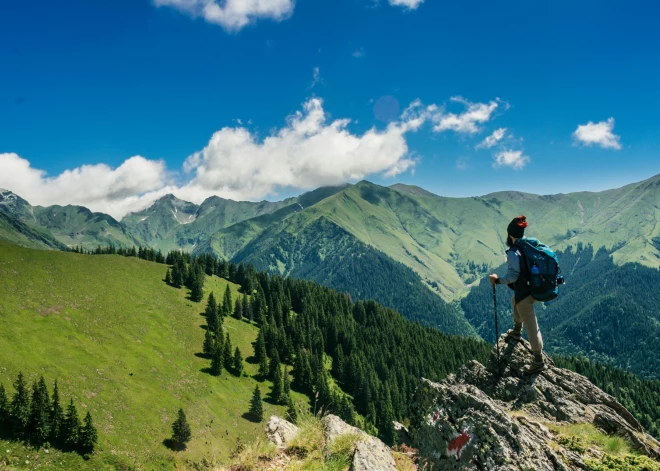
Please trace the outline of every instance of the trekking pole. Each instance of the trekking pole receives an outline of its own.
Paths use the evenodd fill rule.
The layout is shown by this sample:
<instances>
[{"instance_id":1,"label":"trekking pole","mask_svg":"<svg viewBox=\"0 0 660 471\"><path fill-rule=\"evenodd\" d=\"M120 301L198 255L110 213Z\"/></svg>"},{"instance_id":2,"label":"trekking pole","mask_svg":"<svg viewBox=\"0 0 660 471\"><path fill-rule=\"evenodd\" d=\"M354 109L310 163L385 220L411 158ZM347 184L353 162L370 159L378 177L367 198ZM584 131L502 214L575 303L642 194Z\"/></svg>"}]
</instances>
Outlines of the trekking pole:
<instances>
[{"instance_id":1,"label":"trekking pole","mask_svg":"<svg viewBox=\"0 0 660 471\"><path fill-rule=\"evenodd\" d=\"M495 342L496 342L497 356L498 366L500 363L500 359L499 338L498 319L497 310L497 306L496 287L494 283L492 286L493 291L494 311L494 317L496 337Z\"/></svg>"}]
</instances>

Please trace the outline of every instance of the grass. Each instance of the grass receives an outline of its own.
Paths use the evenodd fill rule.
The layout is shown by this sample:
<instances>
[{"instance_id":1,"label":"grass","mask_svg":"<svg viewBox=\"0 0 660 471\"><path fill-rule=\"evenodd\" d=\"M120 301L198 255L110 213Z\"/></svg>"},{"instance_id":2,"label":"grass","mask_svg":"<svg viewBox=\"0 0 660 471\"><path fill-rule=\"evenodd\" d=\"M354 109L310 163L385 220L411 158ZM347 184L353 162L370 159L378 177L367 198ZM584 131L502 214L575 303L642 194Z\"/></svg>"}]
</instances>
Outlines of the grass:
<instances>
[{"instance_id":1,"label":"grass","mask_svg":"<svg viewBox=\"0 0 660 471\"><path fill-rule=\"evenodd\" d=\"M194 354L201 352L205 320L202 314L206 300L196 304L187 299L187 292L167 286L162 280L166 269L164 265L118 256L94 256L26 249L0 242L0 376L0 380L11 395L13 381L21 370L30 383L43 374L51 389L54 379L58 380L61 398L73 398L81 415L90 410L99 431L98 453L88 462L80 462L78 467L51 463L41 469L114 469L123 464L145 469L170 469L177 465L184 470L186 462L226 461L240 436L246 442L263 433L263 426L243 418L256 383L257 365L245 361L245 375L237 378L225 371L218 379L202 372L210 362ZM193 435L186 451L173 453L161 443L171 435L171 424L179 407L186 411ZM253 354L251 343L257 336L257 327L229 317L224 323L234 345L239 347L245 358ZM228 282L214 277L206 280L205 293L213 291L220 300ZM284 415L285 407L264 403L266 418L273 414ZM270 382L259 383L264 395L270 390ZM294 394L296 403L309 403L306 397ZM238 293L238 286L230 284L234 298Z\"/></svg>"},{"instance_id":2,"label":"grass","mask_svg":"<svg viewBox=\"0 0 660 471\"><path fill-rule=\"evenodd\" d=\"M284 471L346 471L350 467L355 449L361 438L358 434L346 434L336 437L329 443L325 443L322 421L320 414L302 413L299 418L298 424L300 431L287 445L286 449L276 452L272 446L268 445L260 438L241 448L235 456L232 464L221 470L244 471L279 470ZM403 453L391 452L399 471L414 471L416 468L411 458Z\"/></svg>"},{"instance_id":3,"label":"grass","mask_svg":"<svg viewBox=\"0 0 660 471\"><path fill-rule=\"evenodd\" d=\"M557 442L568 449L582 454L586 453L589 449L596 447L606 453L616 456L622 456L631 454L631 449L629 443L623 437L606 435L591 424L547 424L548 428L557 434Z\"/></svg>"}]
</instances>

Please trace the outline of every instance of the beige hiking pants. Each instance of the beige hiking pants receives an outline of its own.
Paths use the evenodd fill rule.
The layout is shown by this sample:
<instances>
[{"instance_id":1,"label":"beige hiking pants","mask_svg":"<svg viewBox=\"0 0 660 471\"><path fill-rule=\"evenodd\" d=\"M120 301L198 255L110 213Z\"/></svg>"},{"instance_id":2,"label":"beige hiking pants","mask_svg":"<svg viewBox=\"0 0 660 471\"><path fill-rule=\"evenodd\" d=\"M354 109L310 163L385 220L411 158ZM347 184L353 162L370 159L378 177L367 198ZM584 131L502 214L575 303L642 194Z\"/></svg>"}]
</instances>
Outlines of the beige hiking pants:
<instances>
[{"instance_id":1,"label":"beige hiking pants","mask_svg":"<svg viewBox=\"0 0 660 471\"><path fill-rule=\"evenodd\" d=\"M515 300L515 296L512 297L513 317L515 324L523 324L527 332L532 351L537 352L541 352L543 349L543 342L541 333L539 329L536 315L534 305L537 301L530 295L518 303Z\"/></svg>"}]
</instances>

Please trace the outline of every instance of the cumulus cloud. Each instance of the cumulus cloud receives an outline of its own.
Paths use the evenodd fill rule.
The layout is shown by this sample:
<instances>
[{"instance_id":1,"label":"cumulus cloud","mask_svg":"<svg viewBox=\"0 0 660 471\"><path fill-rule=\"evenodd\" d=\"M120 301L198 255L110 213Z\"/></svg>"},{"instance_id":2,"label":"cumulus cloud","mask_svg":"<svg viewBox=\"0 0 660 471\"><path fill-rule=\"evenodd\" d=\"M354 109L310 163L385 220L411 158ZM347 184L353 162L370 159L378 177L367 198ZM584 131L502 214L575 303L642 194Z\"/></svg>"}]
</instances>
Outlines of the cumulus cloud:
<instances>
[{"instance_id":1,"label":"cumulus cloud","mask_svg":"<svg viewBox=\"0 0 660 471\"><path fill-rule=\"evenodd\" d=\"M578 142L588 146L597 145L603 148L621 150L620 136L614 134L613 130L615 122L612 116L607 121L603 121L596 123L590 121L584 125L579 125L573 135L574 139Z\"/></svg>"},{"instance_id":2,"label":"cumulus cloud","mask_svg":"<svg viewBox=\"0 0 660 471\"><path fill-rule=\"evenodd\" d=\"M415 9L420 5L422 4L424 0L389 0L389 4L393 6L401 6L411 10Z\"/></svg>"},{"instance_id":3,"label":"cumulus cloud","mask_svg":"<svg viewBox=\"0 0 660 471\"><path fill-rule=\"evenodd\" d=\"M496 145L500 141L504 138L507 128L499 128L494 131L491 135L486 137L482 142L475 146L476 149L485 148L490 148Z\"/></svg>"},{"instance_id":4,"label":"cumulus cloud","mask_svg":"<svg viewBox=\"0 0 660 471\"><path fill-rule=\"evenodd\" d=\"M391 123L383 130L371 129L360 135L351 133L348 129L349 119L328 120L321 99L315 98L305 103L302 110L289 117L286 125L261 141L246 128L224 128L214 134L206 147L188 158L183 168L193 175L190 181L178 193L195 202L214 194L233 199L255 199L274 194L278 188L287 187L299 189L307 189L361 179L370 174L381 174L385 176L394 176L412 168L416 163L409 155L405 134L417 130L428 118L429 108L416 101L406 109L399 120Z\"/></svg>"},{"instance_id":5,"label":"cumulus cloud","mask_svg":"<svg viewBox=\"0 0 660 471\"><path fill-rule=\"evenodd\" d=\"M405 134L418 130L437 109L433 106L424 106L418 99L405 109L401 116L381 130L372 128L359 135L348 130L350 119L330 120L323 108L322 99L314 98L306 102L301 110L288 117L285 125L262 140L240 124L216 131L204 149L188 157L184 164L185 179L183 184L176 186L171 182L164 162L151 160L139 156L131 157L115 169L103 164L82 166L51 177L42 170L33 168L29 161L13 153L0 154L0 186L9 189L36 205L77 204L121 218L126 214L146 208L163 195L172 193L181 198L198 203L213 195L239 200L257 200L276 193L280 188L306 189L358 180L376 173L390 178L413 168L416 160L410 156Z\"/></svg>"},{"instance_id":6,"label":"cumulus cloud","mask_svg":"<svg viewBox=\"0 0 660 471\"><path fill-rule=\"evenodd\" d=\"M511 150L505 150L500 152L495 155L495 161L492 166L496 167L509 166L516 170L522 170L525 166L530 160L529 156L524 155L522 151L518 150L517 151Z\"/></svg>"},{"instance_id":7,"label":"cumulus cloud","mask_svg":"<svg viewBox=\"0 0 660 471\"><path fill-rule=\"evenodd\" d=\"M201 17L207 22L220 25L227 31L236 32L244 27L261 19L271 19L277 21L281 21L290 17L294 9L294 0L153 0L156 6L166 6L175 8L194 17Z\"/></svg>"},{"instance_id":8,"label":"cumulus cloud","mask_svg":"<svg viewBox=\"0 0 660 471\"><path fill-rule=\"evenodd\" d=\"M131 157L115 169L104 164L86 165L71 170L67 170L54 177L48 177L44 171L32 167L29 161L20 157L14 153L2 153L0 157L0 187L6 188L25 198L33 205L74 204L83 205L94 211L101 211L119 218L130 211L142 209L173 188L167 186L167 174L164 162L149 160L139 156Z\"/></svg>"},{"instance_id":9,"label":"cumulus cloud","mask_svg":"<svg viewBox=\"0 0 660 471\"><path fill-rule=\"evenodd\" d=\"M460 133L475 134L481 130L478 124L488 122L495 111L498 108L499 100L490 101L489 103L473 103L463 97L458 96L450 98L451 101L463 104L467 108L464 112L457 114L453 113L439 114L434 118L435 125L433 131L440 132L450 130Z\"/></svg>"}]
</instances>

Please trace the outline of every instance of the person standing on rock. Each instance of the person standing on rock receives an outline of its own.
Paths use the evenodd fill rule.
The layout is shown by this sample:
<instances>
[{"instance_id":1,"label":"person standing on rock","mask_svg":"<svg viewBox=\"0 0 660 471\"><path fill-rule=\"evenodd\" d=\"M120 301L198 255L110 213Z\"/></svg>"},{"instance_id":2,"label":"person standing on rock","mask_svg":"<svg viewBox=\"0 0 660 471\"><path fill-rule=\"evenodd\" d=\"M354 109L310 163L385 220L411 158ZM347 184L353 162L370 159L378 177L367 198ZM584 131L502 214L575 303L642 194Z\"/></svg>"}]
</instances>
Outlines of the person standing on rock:
<instances>
[{"instance_id":1,"label":"person standing on rock","mask_svg":"<svg viewBox=\"0 0 660 471\"><path fill-rule=\"evenodd\" d=\"M534 305L537 301L532 297L529 285L529 276L527 266L524 262L522 249L516 245L517 240L523 238L525 229L528 225L525 215L521 215L513 219L507 228L507 238L506 243L509 248L506 250L508 268L506 276L501 278L496 274L489 275L490 281L493 285L502 284L508 285L514 292L512 299L514 327L506 333L506 340L521 340L523 324L526 329L534 356L534 361L526 368L525 373L530 375L541 372L545 368L543 356L543 340L538 324Z\"/></svg>"}]
</instances>

